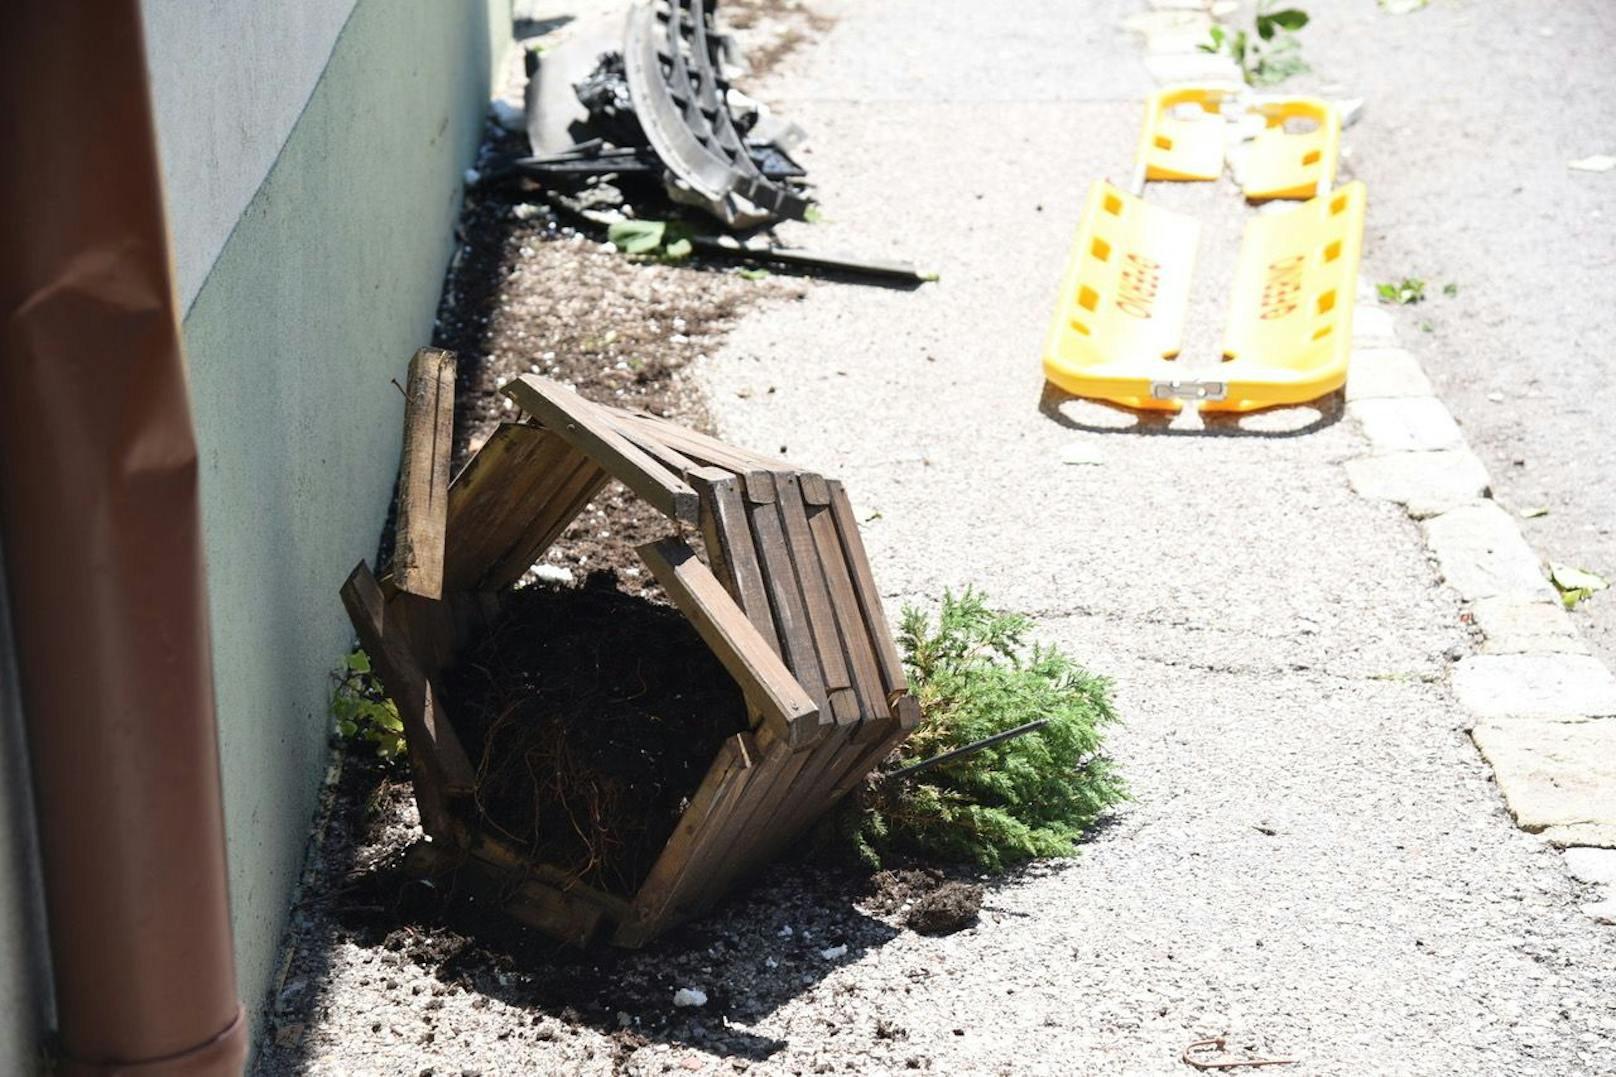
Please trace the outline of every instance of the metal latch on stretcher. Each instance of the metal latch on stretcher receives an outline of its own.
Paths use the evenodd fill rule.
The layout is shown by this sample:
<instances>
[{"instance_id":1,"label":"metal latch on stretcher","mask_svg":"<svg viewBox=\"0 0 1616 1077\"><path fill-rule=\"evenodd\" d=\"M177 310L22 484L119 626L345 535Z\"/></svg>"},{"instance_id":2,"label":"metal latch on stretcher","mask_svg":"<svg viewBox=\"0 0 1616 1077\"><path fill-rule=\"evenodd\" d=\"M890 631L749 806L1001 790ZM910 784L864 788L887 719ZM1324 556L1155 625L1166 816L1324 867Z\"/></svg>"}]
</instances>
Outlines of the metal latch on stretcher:
<instances>
[{"instance_id":1,"label":"metal latch on stretcher","mask_svg":"<svg viewBox=\"0 0 1616 1077\"><path fill-rule=\"evenodd\" d=\"M1174 380L1170 381L1151 381L1150 390L1152 398L1160 400L1221 401L1227 398L1228 382L1220 381Z\"/></svg>"}]
</instances>

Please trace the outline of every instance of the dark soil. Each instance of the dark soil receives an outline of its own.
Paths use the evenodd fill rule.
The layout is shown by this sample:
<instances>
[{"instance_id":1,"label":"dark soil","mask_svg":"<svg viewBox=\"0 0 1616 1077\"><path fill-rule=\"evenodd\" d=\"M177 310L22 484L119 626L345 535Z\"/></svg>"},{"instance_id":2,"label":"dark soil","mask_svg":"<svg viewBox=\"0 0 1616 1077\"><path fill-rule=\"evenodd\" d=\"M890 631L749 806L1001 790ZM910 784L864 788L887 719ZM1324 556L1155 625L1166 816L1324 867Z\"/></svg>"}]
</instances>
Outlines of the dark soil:
<instances>
[{"instance_id":1,"label":"dark soil","mask_svg":"<svg viewBox=\"0 0 1616 1077\"><path fill-rule=\"evenodd\" d=\"M732 679L683 616L669 607L620 592L613 572L593 572L581 588L533 585L511 593L501 620L445 676L443 686L456 730L478 767L477 801L484 825L526 847L537 861L562 867L592 885L629 897L641 884L725 738L747 728L745 704Z\"/></svg>"},{"instance_id":2,"label":"dark soil","mask_svg":"<svg viewBox=\"0 0 1616 1077\"><path fill-rule=\"evenodd\" d=\"M521 180L469 189L457 233L459 242L446 282L432 342L458 355L454 465L457 471L501 421L515 421L520 414L499 391L505 382L527 372L568 385L590 400L647 410L708 432L714 430L699 389L684 368L714 349L746 306L772 298L802 298L808 285L801 280L776 276L754 281L740 276L732 263L693 258L679 265L637 262L609 247L601 231L549 207L537 185ZM614 481L586 507L545 559L581 575L598 568L616 569L622 591L658 593L633 548L670 532L666 518ZM525 137L492 131L483 159L527 151Z\"/></svg>"},{"instance_id":3,"label":"dark soil","mask_svg":"<svg viewBox=\"0 0 1616 1077\"><path fill-rule=\"evenodd\" d=\"M904 916L904 923L920 934L945 936L974 925L977 921L985 892L981 886L957 881L949 881L936 888L917 897Z\"/></svg>"}]
</instances>

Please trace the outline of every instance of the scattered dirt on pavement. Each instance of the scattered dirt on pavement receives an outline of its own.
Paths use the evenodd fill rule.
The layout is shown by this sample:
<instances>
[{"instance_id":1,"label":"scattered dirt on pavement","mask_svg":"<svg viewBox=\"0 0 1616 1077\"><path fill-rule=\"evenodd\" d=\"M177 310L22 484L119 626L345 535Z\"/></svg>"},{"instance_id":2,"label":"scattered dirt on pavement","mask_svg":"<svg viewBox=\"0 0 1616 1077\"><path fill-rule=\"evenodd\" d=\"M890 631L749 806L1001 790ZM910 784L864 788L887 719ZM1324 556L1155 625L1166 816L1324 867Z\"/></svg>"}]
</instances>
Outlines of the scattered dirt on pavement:
<instances>
[{"instance_id":1,"label":"scattered dirt on pavement","mask_svg":"<svg viewBox=\"0 0 1616 1077\"><path fill-rule=\"evenodd\" d=\"M629 897L642 882L724 739L746 728L746 708L738 688L687 620L668 606L618 592L615 572L595 571L581 587L528 586L512 593L501 620L445 675L443 689L456 730L478 768L478 803L485 825L517 842L541 862L561 867L590 884Z\"/></svg>"},{"instance_id":2,"label":"scattered dirt on pavement","mask_svg":"<svg viewBox=\"0 0 1616 1077\"><path fill-rule=\"evenodd\" d=\"M823 36L836 23L833 18L810 10L799 0L727 0L722 6L722 20L736 30L749 33L745 56L752 77L761 77L770 73L786 58L804 44Z\"/></svg>"},{"instance_id":3,"label":"scattered dirt on pavement","mask_svg":"<svg viewBox=\"0 0 1616 1077\"><path fill-rule=\"evenodd\" d=\"M927 935L941 935L952 934L975 924L983 902L983 890L982 886L949 880L936 889L919 895L905 914L904 923L919 933Z\"/></svg>"}]
</instances>

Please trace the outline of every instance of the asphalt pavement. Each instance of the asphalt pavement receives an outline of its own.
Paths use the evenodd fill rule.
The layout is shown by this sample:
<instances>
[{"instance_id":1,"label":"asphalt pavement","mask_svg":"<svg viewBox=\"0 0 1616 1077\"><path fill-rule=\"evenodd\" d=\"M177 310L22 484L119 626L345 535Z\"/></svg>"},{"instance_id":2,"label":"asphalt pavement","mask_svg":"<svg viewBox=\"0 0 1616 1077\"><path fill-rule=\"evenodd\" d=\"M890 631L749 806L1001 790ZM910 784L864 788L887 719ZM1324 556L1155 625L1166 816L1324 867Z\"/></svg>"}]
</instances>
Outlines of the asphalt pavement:
<instances>
[{"instance_id":1,"label":"asphalt pavement","mask_svg":"<svg viewBox=\"0 0 1616 1077\"><path fill-rule=\"evenodd\" d=\"M1044 394L1038 350L1084 193L1095 178L1127 179L1149 78L1136 40L1119 27L1143 2L981 4L895 0L884 4L823 3L839 22L758 91L813 132L805 162L823 190L826 220L791 234L820 248L915 260L942 277L917 292L827 284L747 316L704 370L724 436L841 476L861 513L878 580L891 605L935 603L944 587L980 586L999 604L1035 613L1046 636L1113 680L1125 726L1111 742L1137 797L1075 859L997 886L980 929L942 942L903 936L850 964L755 1027L790 1044L768 1067L860 1071L1171 1073L1188 1042L1227 1033L1250 1056L1298 1058L1294 1073L1616 1073L1616 941L1578 908L1589 897L1546 843L1514 828L1448 685L1450 666L1472 643L1415 525L1400 508L1354 495L1342 464L1371 450L1338 401L1234 422L1162 424ZM1543 110L1523 101L1500 113L1489 79L1440 72L1448 22L1490 32L1480 3L1392 17L1367 0L1322 12L1304 40L1320 81L1371 101L1349 138L1352 171L1370 183L1368 278L1424 274L1434 296L1394 314L1403 343L1428 361L1481 446L1526 458L1522 468L1490 461L1504 500L1545 498L1566 558L1600 567L1599 504L1592 458L1602 357L1574 367L1608 317L1610 239L1581 230L1616 177L1568 176L1565 160L1599 151L1611 128L1519 134L1541 142L1519 180L1494 159L1507 115L1543 124ZM1593 32L1610 21L1580 4L1551 38L1492 40L1493 54L1548 45L1600 55ZM1229 262L1217 250L1204 260L1189 325L1204 334L1219 324ZM1564 52L1538 66L1513 57L1499 66L1562 96L1569 78L1610 84L1610 67L1570 76ZM1206 198L1210 244L1233 235L1239 202ZM1456 117L1443 152L1429 131L1436 89ZM1513 485L1557 470L1581 475L1552 488ZM858 998L871 1020L847 1022L841 997ZM881 1035L875 1017L905 1029L901 1044ZM1495 192L1515 182L1536 193L1529 199ZM1550 306L1536 297L1552 285L1569 289Z\"/></svg>"}]
</instances>

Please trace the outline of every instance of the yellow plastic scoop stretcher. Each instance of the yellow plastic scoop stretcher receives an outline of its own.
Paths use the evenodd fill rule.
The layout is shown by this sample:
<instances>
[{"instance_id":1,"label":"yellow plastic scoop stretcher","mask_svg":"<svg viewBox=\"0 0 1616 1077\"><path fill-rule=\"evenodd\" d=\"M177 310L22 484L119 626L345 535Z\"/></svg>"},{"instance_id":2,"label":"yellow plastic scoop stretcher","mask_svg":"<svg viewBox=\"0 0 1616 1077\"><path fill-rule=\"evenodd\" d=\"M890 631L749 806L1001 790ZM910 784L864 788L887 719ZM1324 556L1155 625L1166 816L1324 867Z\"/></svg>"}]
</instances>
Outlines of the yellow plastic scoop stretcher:
<instances>
[{"instance_id":1,"label":"yellow plastic scoop stretcher","mask_svg":"<svg viewBox=\"0 0 1616 1077\"><path fill-rule=\"evenodd\" d=\"M1330 104L1313 98L1260 98L1247 105L1266 119L1245 160L1245 195L1251 201L1307 198L1292 211L1254 216L1245 229L1223 343L1224 364L1217 368L1188 371L1177 365L1200 229L1196 219L1156 206L1105 181L1096 182L1086 201L1044 347L1043 364L1047 379L1068 392L1137 408L1175 410L1192 401L1205 410L1245 411L1314 400L1345 384L1366 198L1362 182L1330 190L1339 156L1339 119ZM1211 180L1222 174L1224 126L1220 118L1231 93L1218 87L1169 87L1152 94L1141 139L1134 187L1141 190L1146 179ZM1293 119L1312 120L1310 131L1286 130Z\"/></svg>"}]
</instances>

